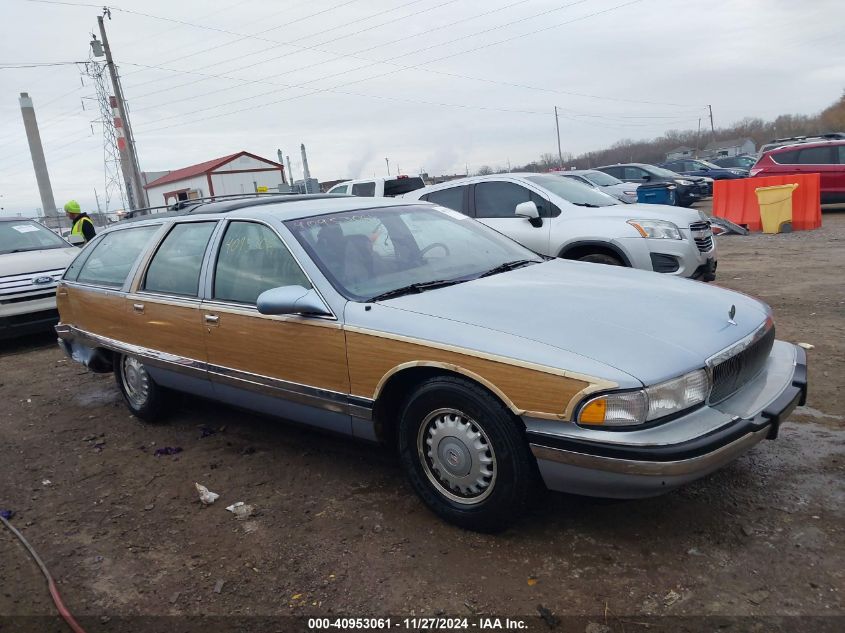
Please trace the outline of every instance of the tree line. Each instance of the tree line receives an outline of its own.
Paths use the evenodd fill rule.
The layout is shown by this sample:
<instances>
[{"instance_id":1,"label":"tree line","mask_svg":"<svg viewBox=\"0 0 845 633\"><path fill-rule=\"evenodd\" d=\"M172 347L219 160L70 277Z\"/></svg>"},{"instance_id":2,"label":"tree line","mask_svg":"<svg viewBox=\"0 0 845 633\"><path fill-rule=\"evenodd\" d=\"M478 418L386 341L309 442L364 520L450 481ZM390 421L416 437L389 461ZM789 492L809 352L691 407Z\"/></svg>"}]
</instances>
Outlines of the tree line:
<instances>
[{"instance_id":1,"label":"tree line","mask_svg":"<svg viewBox=\"0 0 845 633\"><path fill-rule=\"evenodd\" d=\"M575 156L569 153L563 153L563 168L586 169L603 165L629 162L658 163L666 161L666 153L680 146L694 148L699 154L709 142L745 138L752 138L757 148L776 138L807 136L829 132L845 132L845 90L843 95L834 103L815 115L804 115L786 114L769 121L758 118L749 117L726 127L716 128L715 133L695 130L671 130L659 137L648 140L623 139L606 149L588 152ZM544 153L537 159L525 165L513 167L510 171L545 172L561 167L559 157L551 153ZM477 170L477 175L508 172L507 168L484 165Z\"/></svg>"}]
</instances>

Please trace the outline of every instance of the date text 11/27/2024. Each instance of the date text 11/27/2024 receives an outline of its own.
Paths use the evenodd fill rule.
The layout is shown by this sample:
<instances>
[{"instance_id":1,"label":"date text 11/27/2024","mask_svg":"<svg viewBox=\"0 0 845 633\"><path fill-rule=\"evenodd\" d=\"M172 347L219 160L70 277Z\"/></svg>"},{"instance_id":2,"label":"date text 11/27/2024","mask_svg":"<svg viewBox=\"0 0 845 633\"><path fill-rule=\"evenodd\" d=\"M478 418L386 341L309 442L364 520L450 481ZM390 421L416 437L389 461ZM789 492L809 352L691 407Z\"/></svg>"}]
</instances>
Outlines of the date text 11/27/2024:
<instances>
[{"instance_id":1,"label":"date text 11/27/2024","mask_svg":"<svg viewBox=\"0 0 845 633\"><path fill-rule=\"evenodd\" d=\"M529 627L525 619L515 618L485 617L474 618L454 617L370 618L351 618L347 617L333 618L308 618L308 629L312 631L323 630L361 630L368 631L397 629L410 631L427 630L524 630Z\"/></svg>"}]
</instances>

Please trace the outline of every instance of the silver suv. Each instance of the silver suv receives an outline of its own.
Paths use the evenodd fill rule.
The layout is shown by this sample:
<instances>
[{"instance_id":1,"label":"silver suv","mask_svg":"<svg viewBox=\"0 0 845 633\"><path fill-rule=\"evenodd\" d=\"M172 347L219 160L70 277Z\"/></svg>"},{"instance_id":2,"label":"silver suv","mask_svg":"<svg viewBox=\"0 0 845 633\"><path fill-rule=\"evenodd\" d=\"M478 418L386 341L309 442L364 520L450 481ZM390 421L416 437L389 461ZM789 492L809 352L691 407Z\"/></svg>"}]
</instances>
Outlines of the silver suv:
<instances>
[{"instance_id":1,"label":"silver suv","mask_svg":"<svg viewBox=\"0 0 845 633\"><path fill-rule=\"evenodd\" d=\"M406 194L403 198L425 200L458 211L476 219L541 254L577 260L636 268L707 281L715 279L717 253L709 223L698 211L666 205L624 204L610 196L580 183L554 174L512 173L468 178L431 186Z\"/></svg>"}]
</instances>

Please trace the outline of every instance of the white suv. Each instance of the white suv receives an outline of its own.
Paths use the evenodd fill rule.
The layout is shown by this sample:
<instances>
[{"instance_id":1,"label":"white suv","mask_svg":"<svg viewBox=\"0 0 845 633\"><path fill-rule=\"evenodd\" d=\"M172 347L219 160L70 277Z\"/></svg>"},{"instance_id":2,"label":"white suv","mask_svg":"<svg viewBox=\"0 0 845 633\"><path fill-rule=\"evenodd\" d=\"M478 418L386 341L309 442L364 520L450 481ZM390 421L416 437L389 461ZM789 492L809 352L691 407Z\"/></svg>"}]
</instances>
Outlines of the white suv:
<instances>
[{"instance_id":1,"label":"white suv","mask_svg":"<svg viewBox=\"0 0 845 633\"><path fill-rule=\"evenodd\" d=\"M425 200L458 211L476 219L541 254L584 261L625 266L708 281L715 279L717 260L716 247L709 223L698 211L671 206L643 204L624 204L610 196L580 183L554 174L512 173L466 178L423 188L407 194L403 198Z\"/></svg>"},{"instance_id":2,"label":"white suv","mask_svg":"<svg viewBox=\"0 0 845 633\"><path fill-rule=\"evenodd\" d=\"M47 330L59 320L56 308L56 286L65 269L79 253L79 249L74 247L53 232L37 222L25 219L0 217L0 339L40 330Z\"/></svg>"}]
</instances>

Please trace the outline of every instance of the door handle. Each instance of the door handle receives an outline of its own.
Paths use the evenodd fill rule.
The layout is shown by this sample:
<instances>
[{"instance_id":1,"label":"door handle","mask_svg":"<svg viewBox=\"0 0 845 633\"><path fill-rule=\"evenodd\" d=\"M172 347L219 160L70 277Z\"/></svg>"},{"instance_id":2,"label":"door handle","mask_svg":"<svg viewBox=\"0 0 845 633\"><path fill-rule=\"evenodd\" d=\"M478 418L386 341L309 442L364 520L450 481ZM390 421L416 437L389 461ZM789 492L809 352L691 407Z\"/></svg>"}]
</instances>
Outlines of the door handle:
<instances>
[{"instance_id":1,"label":"door handle","mask_svg":"<svg viewBox=\"0 0 845 633\"><path fill-rule=\"evenodd\" d=\"M134 303L133 306L133 311L140 314L144 312L144 304L140 303Z\"/></svg>"},{"instance_id":2,"label":"door handle","mask_svg":"<svg viewBox=\"0 0 845 633\"><path fill-rule=\"evenodd\" d=\"M206 314L204 317L205 322L208 324L214 325L218 324L219 320L219 316L218 315Z\"/></svg>"}]
</instances>

